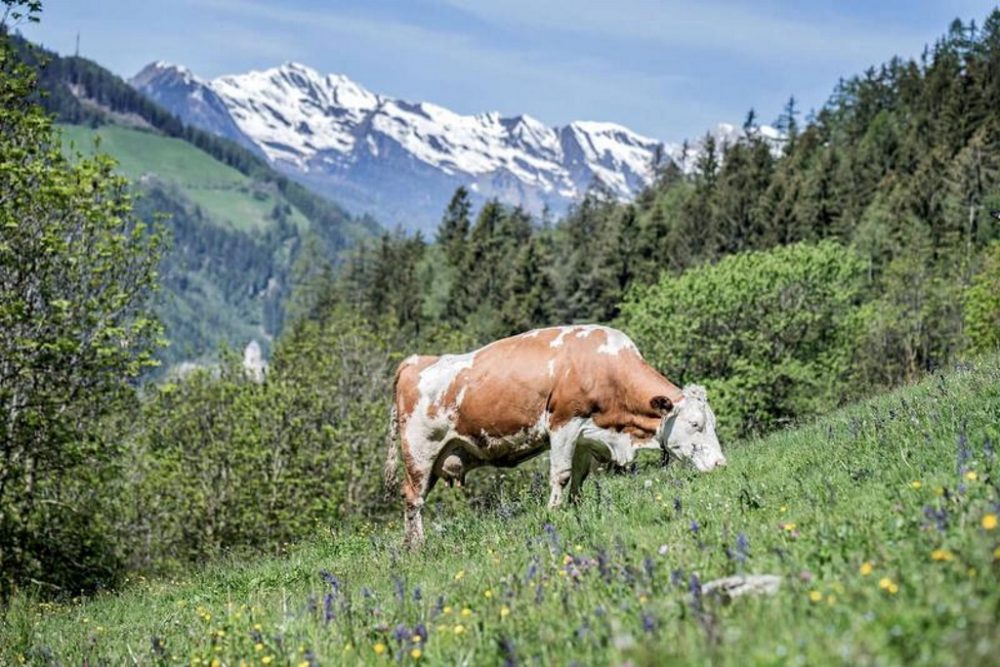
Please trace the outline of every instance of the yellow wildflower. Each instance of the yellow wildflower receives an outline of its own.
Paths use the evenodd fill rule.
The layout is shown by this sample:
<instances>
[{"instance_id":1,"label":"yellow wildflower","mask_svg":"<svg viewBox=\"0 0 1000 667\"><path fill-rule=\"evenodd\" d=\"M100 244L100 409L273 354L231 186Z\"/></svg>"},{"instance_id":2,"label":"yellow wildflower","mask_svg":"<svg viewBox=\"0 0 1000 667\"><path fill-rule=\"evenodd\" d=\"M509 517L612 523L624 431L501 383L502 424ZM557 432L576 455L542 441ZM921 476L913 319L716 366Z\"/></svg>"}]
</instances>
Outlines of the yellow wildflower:
<instances>
[{"instance_id":1,"label":"yellow wildflower","mask_svg":"<svg viewBox=\"0 0 1000 667\"><path fill-rule=\"evenodd\" d=\"M454 626L453 631L455 635L459 635L464 633L465 629L463 625L459 624L458 624Z\"/></svg>"},{"instance_id":2,"label":"yellow wildflower","mask_svg":"<svg viewBox=\"0 0 1000 667\"><path fill-rule=\"evenodd\" d=\"M569 564L573 562L573 558L570 554L565 554L563 560L563 564Z\"/></svg>"},{"instance_id":3,"label":"yellow wildflower","mask_svg":"<svg viewBox=\"0 0 1000 667\"><path fill-rule=\"evenodd\" d=\"M491 599L494 595L492 590L488 589L484 592L484 597L487 599Z\"/></svg>"},{"instance_id":4,"label":"yellow wildflower","mask_svg":"<svg viewBox=\"0 0 1000 667\"><path fill-rule=\"evenodd\" d=\"M443 607L442 612L445 615L449 615L452 611L452 607L450 606L447 606Z\"/></svg>"},{"instance_id":5,"label":"yellow wildflower","mask_svg":"<svg viewBox=\"0 0 1000 667\"><path fill-rule=\"evenodd\" d=\"M258 623L256 624L254 624L253 628L258 631L258 632L262 630L262 625Z\"/></svg>"},{"instance_id":6,"label":"yellow wildflower","mask_svg":"<svg viewBox=\"0 0 1000 667\"><path fill-rule=\"evenodd\" d=\"M382 655L387 649L386 645L380 642L374 645L373 648L374 652L378 655Z\"/></svg>"},{"instance_id":7,"label":"yellow wildflower","mask_svg":"<svg viewBox=\"0 0 1000 667\"><path fill-rule=\"evenodd\" d=\"M966 472L965 477L966 480L971 481L976 481L978 477L977 472L973 470L969 470L971 471Z\"/></svg>"},{"instance_id":8,"label":"yellow wildflower","mask_svg":"<svg viewBox=\"0 0 1000 667\"><path fill-rule=\"evenodd\" d=\"M953 558L953 554L949 550L940 548L932 551L931 554L931 558L935 561L951 561Z\"/></svg>"},{"instance_id":9,"label":"yellow wildflower","mask_svg":"<svg viewBox=\"0 0 1000 667\"><path fill-rule=\"evenodd\" d=\"M828 605L833 606L836 602L837 597L831 594L827 596L827 601Z\"/></svg>"},{"instance_id":10,"label":"yellow wildflower","mask_svg":"<svg viewBox=\"0 0 1000 667\"><path fill-rule=\"evenodd\" d=\"M878 584L880 589L885 590L891 587L893 583L891 579L887 577L884 577L880 579Z\"/></svg>"},{"instance_id":11,"label":"yellow wildflower","mask_svg":"<svg viewBox=\"0 0 1000 667\"><path fill-rule=\"evenodd\" d=\"M644 604L648 601L648 597L645 595L639 595L639 600L640 604Z\"/></svg>"},{"instance_id":12,"label":"yellow wildflower","mask_svg":"<svg viewBox=\"0 0 1000 667\"><path fill-rule=\"evenodd\" d=\"M993 556L994 560L1000 560L1000 546L999 546L995 548L993 552Z\"/></svg>"},{"instance_id":13,"label":"yellow wildflower","mask_svg":"<svg viewBox=\"0 0 1000 667\"><path fill-rule=\"evenodd\" d=\"M823 598L823 594L820 591L814 590L810 591L808 595L810 600L814 603L820 602Z\"/></svg>"},{"instance_id":14,"label":"yellow wildflower","mask_svg":"<svg viewBox=\"0 0 1000 667\"><path fill-rule=\"evenodd\" d=\"M261 658L261 660L262 664L267 665L271 663L274 659L273 656L269 655Z\"/></svg>"},{"instance_id":15,"label":"yellow wildflower","mask_svg":"<svg viewBox=\"0 0 1000 667\"><path fill-rule=\"evenodd\" d=\"M213 658L210 664L210 667L221 667L221 661L217 658Z\"/></svg>"},{"instance_id":16,"label":"yellow wildflower","mask_svg":"<svg viewBox=\"0 0 1000 667\"><path fill-rule=\"evenodd\" d=\"M471 616L473 612L470 608L466 607L461 610L461 616L466 617L467 617Z\"/></svg>"},{"instance_id":17,"label":"yellow wildflower","mask_svg":"<svg viewBox=\"0 0 1000 667\"><path fill-rule=\"evenodd\" d=\"M796 529L796 523L792 522L791 522L783 524L784 531L791 532Z\"/></svg>"},{"instance_id":18,"label":"yellow wildflower","mask_svg":"<svg viewBox=\"0 0 1000 667\"><path fill-rule=\"evenodd\" d=\"M297 667L310 667L311 662L307 661L300 661L302 662L298 663Z\"/></svg>"},{"instance_id":19,"label":"yellow wildflower","mask_svg":"<svg viewBox=\"0 0 1000 667\"><path fill-rule=\"evenodd\" d=\"M454 579L455 581L459 581L463 579L465 575L465 571L464 570L460 570L454 575Z\"/></svg>"},{"instance_id":20,"label":"yellow wildflower","mask_svg":"<svg viewBox=\"0 0 1000 667\"><path fill-rule=\"evenodd\" d=\"M422 655L422 652L420 648L413 648L410 653L411 657L416 660L420 659Z\"/></svg>"},{"instance_id":21,"label":"yellow wildflower","mask_svg":"<svg viewBox=\"0 0 1000 667\"><path fill-rule=\"evenodd\" d=\"M872 562L867 561L862 563L859 569L859 573L863 576L868 576L872 574L874 568Z\"/></svg>"},{"instance_id":22,"label":"yellow wildflower","mask_svg":"<svg viewBox=\"0 0 1000 667\"><path fill-rule=\"evenodd\" d=\"M255 651L259 652L263 650L265 646L261 643L256 643L254 647Z\"/></svg>"},{"instance_id":23,"label":"yellow wildflower","mask_svg":"<svg viewBox=\"0 0 1000 667\"><path fill-rule=\"evenodd\" d=\"M504 618L510 614L510 610L508 606L507 605L503 605L500 609L499 613L500 613L501 618Z\"/></svg>"},{"instance_id":24,"label":"yellow wildflower","mask_svg":"<svg viewBox=\"0 0 1000 667\"><path fill-rule=\"evenodd\" d=\"M915 480L911 481L910 485L913 489L918 490L922 487L922 482L919 480Z\"/></svg>"},{"instance_id":25,"label":"yellow wildflower","mask_svg":"<svg viewBox=\"0 0 1000 667\"><path fill-rule=\"evenodd\" d=\"M424 640L423 639L421 635L416 634L411 637L411 641L418 644L422 642Z\"/></svg>"},{"instance_id":26,"label":"yellow wildflower","mask_svg":"<svg viewBox=\"0 0 1000 667\"><path fill-rule=\"evenodd\" d=\"M934 489L934 494L937 496L943 496L945 492L945 490L943 486L936 486Z\"/></svg>"},{"instance_id":27,"label":"yellow wildflower","mask_svg":"<svg viewBox=\"0 0 1000 667\"><path fill-rule=\"evenodd\" d=\"M888 588L887 590L889 594L895 595L898 591L898 585L894 583L892 583Z\"/></svg>"},{"instance_id":28,"label":"yellow wildflower","mask_svg":"<svg viewBox=\"0 0 1000 667\"><path fill-rule=\"evenodd\" d=\"M997 528L998 523L998 519L996 514L992 513L988 513L983 516L981 522L982 528L988 531L991 531Z\"/></svg>"}]
</instances>

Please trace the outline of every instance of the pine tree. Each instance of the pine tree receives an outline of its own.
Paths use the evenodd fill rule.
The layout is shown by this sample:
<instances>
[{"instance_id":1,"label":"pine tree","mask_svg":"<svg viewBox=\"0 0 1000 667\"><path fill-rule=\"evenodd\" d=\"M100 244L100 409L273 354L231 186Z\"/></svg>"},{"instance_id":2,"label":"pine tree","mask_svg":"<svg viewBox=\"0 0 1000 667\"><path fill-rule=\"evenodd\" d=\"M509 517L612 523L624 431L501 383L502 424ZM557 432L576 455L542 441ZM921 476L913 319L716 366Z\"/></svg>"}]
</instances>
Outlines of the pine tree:
<instances>
[{"instance_id":1,"label":"pine tree","mask_svg":"<svg viewBox=\"0 0 1000 667\"><path fill-rule=\"evenodd\" d=\"M469 216L471 208L468 190L464 186L460 186L455 192L450 201L439 225L437 235L437 242L445 251L445 255L450 265L454 267L460 266L465 252L465 246L470 228Z\"/></svg>"}]
</instances>

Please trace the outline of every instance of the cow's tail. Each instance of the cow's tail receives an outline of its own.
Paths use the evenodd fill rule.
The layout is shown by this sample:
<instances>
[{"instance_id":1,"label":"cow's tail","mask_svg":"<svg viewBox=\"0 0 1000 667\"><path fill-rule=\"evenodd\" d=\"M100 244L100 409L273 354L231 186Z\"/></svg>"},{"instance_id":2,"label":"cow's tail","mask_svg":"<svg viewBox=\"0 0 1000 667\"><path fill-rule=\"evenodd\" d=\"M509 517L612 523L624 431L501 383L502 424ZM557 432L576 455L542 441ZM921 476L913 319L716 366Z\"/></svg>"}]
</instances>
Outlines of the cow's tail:
<instances>
[{"instance_id":1,"label":"cow's tail","mask_svg":"<svg viewBox=\"0 0 1000 667\"><path fill-rule=\"evenodd\" d=\"M384 489L387 495L394 493L399 489L399 455L400 449L398 415L395 398L395 387L394 385L393 400L390 410L388 430L386 437L386 457L383 472Z\"/></svg>"}]
</instances>

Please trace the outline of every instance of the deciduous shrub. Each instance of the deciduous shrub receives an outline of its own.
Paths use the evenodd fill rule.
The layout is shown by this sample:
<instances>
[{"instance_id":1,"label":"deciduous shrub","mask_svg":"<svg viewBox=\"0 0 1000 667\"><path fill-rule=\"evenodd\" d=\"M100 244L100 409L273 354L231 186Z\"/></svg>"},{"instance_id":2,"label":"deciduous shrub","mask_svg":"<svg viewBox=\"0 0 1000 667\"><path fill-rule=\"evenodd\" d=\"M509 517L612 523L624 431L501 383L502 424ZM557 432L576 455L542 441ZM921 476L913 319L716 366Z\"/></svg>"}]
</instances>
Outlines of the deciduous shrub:
<instances>
[{"instance_id":1,"label":"deciduous shrub","mask_svg":"<svg viewBox=\"0 0 1000 667\"><path fill-rule=\"evenodd\" d=\"M703 265L678 276L664 274L656 285L632 290L625 301L618 324L633 337L647 359L676 383L705 383L718 418L720 434L727 438L770 429L794 418L819 413L850 396L851 360L861 327L864 265L845 248L831 241L815 245L797 244L766 251L745 253L724 258L716 265Z\"/></svg>"}]
</instances>

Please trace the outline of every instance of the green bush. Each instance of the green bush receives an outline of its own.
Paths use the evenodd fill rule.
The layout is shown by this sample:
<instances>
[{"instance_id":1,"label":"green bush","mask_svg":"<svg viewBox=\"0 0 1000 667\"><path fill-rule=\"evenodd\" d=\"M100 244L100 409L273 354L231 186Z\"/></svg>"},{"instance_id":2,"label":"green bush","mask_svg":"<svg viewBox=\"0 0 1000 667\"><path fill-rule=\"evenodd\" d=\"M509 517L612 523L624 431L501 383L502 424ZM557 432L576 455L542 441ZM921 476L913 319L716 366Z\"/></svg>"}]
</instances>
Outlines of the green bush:
<instances>
[{"instance_id":1,"label":"green bush","mask_svg":"<svg viewBox=\"0 0 1000 667\"><path fill-rule=\"evenodd\" d=\"M366 516L382 507L381 475L392 372L397 357L384 339L353 316L343 314L324 323L300 322L277 346L272 366L262 383L254 382L236 359L229 359L216 369L202 369L156 387L144 403L140 428L132 441L130 512L122 530L129 535L132 565L146 570L195 561L232 549L279 550L285 542L300 539L342 521Z\"/></svg>"},{"instance_id":2,"label":"green bush","mask_svg":"<svg viewBox=\"0 0 1000 667\"><path fill-rule=\"evenodd\" d=\"M975 351L995 350L1000 344L1000 242L994 242L983 254L983 265L965 292L965 330L970 347Z\"/></svg>"},{"instance_id":3,"label":"green bush","mask_svg":"<svg viewBox=\"0 0 1000 667\"><path fill-rule=\"evenodd\" d=\"M678 276L664 274L656 285L631 290L624 304L618 324L632 336L649 361L677 384L696 382L705 384L718 417L720 435L726 439L771 429L794 418L820 413L850 396L853 348L860 335L864 276L864 265L846 249L830 241L814 245L797 244L762 252L752 252L726 257L717 264L698 267Z\"/></svg>"}]
</instances>

